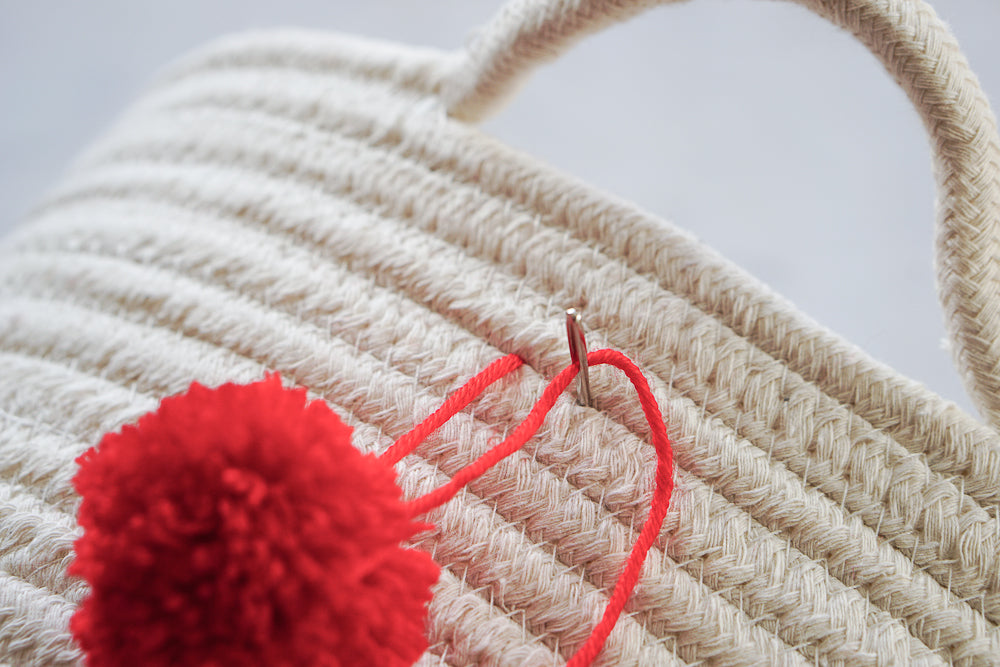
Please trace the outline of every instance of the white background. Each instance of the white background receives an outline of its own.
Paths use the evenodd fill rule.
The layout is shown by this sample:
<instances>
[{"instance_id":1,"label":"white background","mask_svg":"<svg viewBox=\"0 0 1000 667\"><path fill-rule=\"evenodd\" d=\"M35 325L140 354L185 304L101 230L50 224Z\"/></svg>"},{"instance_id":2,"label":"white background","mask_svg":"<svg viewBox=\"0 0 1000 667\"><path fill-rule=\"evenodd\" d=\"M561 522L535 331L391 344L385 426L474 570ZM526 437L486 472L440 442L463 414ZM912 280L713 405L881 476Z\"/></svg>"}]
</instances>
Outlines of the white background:
<instances>
[{"instance_id":1,"label":"white background","mask_svg":"<svg viewBox=\"0 0 1000 667\"><path fill-rule=\"evenodd\" d=\"M849 36L793 4L744 0L698 0L655 10L583 43L558 63L540 71L511 106L484 127L503 140L684 227L793 301L802 310L885 362L965 406L969 406L943 345L944 329L934 293L932 264L933 187L928 145L920 122L902 93L871 55ZM12 227L59 177L77 152L103 130L164 64L183 52L221 34L247 28L290 25L333 30L451 49L494 12L499 0L406 1L402 0L232 0L147 3L125 0L90 0L86 2L0 0L0 235ZM1000 4L995 0L938 0L937 11L953 28L992 101L1000 100Z\"/></svg>"}]
</instances>

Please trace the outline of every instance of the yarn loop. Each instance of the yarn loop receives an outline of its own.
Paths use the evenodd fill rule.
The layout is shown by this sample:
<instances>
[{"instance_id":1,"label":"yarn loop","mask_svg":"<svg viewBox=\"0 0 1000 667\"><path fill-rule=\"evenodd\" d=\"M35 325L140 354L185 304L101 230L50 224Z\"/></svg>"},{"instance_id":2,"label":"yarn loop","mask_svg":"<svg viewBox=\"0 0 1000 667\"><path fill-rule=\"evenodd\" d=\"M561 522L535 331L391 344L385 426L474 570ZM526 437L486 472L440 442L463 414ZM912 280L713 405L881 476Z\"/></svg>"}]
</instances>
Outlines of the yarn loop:
<instances>
[{"instance_id":1,"label":"yarn loop","mask_svg":"<svg viewBox=\"0 0 1000 667\"><path fill-rule=\"evenodd\" d=\"M226 384L213 390L194 383L187 393L163 400L158 410L103 438L99 445L82 455L74 482L82 498L78 521L84 529L70 573L86 578L92 589L70 625L91 666L196 664L411 665L426 649L425 612L439 568L426 553L400 545L426 526L416 518L451 499L465 485L526 444L579 370L571 364L552 380L527 418L505 439L432 492L405 503L392 467L490 385L524 364L515 354L496 360L448 398L441 407L379 457L363 454L351 445L351 431L323 401L307 402L305 389L285 389L276 375L248 385ZM636 387L658 457L653 505L599 623L568 664L574 667L590 664L598 654L636 584L643 560L663 525L673 486L672 452L661 413L640 369L619 351L599 350L587 356L590 365L615 364Z\"/></svg>"}]
</instances>

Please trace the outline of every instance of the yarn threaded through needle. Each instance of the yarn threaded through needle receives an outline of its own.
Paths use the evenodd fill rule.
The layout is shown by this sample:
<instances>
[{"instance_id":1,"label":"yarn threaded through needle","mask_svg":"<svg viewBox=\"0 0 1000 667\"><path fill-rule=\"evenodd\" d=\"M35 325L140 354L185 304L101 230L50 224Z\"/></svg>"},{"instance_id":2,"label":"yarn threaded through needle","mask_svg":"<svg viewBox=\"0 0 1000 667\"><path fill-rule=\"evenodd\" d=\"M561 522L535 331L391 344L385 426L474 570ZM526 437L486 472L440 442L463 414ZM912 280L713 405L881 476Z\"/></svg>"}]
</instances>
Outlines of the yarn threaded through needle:
<instances>
[{"instance_id":1,"label":"yarn threaded through needle","mask_svg":"<svg viewBox=\"0 0 1000 667\"><path fill-rule=\"evenodd\" d=\"M672 449L661 412L652 391L640 369L625 355L615 350L604 349L588 353L587 360L590 367L609 363L624 372L633 385L650 428L651 440L657 455L654 492L649 514L632 549L602 617L588 638L567 663L568 667L585 667L596 658L617 621L638 580L642 565L661 528L668 509L673 489L673 460ZM464 487L500 461L520 449L537 431L561 394L578 374L579 366L571 364L553 378L525 420L504 440L455 474L449 482L409 502L411 513L418 516L449 501ZM393 465L410 453L431 433L466 406L488 386L521 366L523 361L515 355L509 355L492 363L450 396L440 408L411 431L396 441L381 457Z\"/></svg>"},{"instance_id":2,"label":"yarn threaded through needle","mask_svg":"<svg viewBox=\"0 0 1000 667\"><path fill-rule=\"evenodd\" d=\"M303 388L284 388L277 375L249 385L226 384L212 389L194 383L187 393L164 399L158 408L81 455L74 483L82 498L78 520L83 529L69 573L86 578L91 589L70 624L91 666L195 664L239 665L262 658L267 662L410 665L426 650L425 617L438 567L427 553L403 547L403 542L428 526L419 517L453 498L458 491L529 441L580 369L573 363L554 377L524 421L510 435L436 489L415 499L404 500L392 467L493 383L524 365L518 356L499 358L457 390L437 410L379 456L363 454L351 444L351 430L323 401L308 401ZM599 622L568 664L572 667L588 666L600 652L636 584L643 561L662 526L673 488L672 453L660 409L640 369L621 353L601 349L586 356L590 365L612 364L624 372L636 388L658 457L652 506Z\"/></svg>"}]
</instances>

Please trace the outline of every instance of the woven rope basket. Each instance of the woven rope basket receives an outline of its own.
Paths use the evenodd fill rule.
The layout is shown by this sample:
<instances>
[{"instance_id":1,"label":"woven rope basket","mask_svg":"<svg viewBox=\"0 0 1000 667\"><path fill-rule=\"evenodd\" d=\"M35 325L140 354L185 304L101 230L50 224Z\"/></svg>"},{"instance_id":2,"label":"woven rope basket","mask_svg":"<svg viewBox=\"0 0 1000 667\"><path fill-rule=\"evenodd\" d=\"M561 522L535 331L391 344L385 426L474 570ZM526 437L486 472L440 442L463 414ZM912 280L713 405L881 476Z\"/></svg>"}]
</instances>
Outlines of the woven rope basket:
<instances>
[{"instance_id":1,"label":"woven rope basket","mask_svg":"<svg viewBox=\"0 0 1000 667\"><path fill-rule=\"evenodd\" d=\"M517 352L528 364L450 422L398 468L407 495L431 490L525 417L547 380L568 362L562 309L583 309L591 348L620 348L642 367L666 416L678 464L674 502L633 598L598 660L603 665L1000 664L1000 334L1000 146L989 106L949 32L920 0L798 0L858 37L884 63L917 106L932 139L940 197L937 255L940 289L960 370L984 420L973 417L814 324L760 284L677 229L489 139L471 124L497 108L533 68L599 28L658 3L647 1L512 1L461 53L442 53L313 32L266 32L223 40L180 62L81 160L72 174L0 248L0 660L12 664L64 664L81 660L66 627L86 585L65 575L76 536L73 458L101 438L196 380L210 385L258 379L269 368L325 399L354 429L357 447L380 451L440 404L446 394L499 356ZM437 529L416 543L444 566L430 610L425 665L559 665L589 635L648 509L655 459L640 408L623 376L596 368L593 408L563 396L536 438L430 517Z\"/></svg>"}]
</instances>

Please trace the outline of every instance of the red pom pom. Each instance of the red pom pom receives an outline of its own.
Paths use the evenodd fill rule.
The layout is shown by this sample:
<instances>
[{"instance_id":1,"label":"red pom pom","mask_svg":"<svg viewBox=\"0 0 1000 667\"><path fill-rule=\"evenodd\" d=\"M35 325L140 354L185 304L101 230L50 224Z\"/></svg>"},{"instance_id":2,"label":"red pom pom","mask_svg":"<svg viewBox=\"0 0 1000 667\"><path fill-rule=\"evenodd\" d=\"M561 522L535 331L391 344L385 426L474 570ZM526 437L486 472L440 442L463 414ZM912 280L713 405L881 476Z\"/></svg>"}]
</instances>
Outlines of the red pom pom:
<instances>
[{"instance_id":1,"label":"red pom pom","mask_svg":"<svg viewBox=\"0 0 1000 667\"><path fill-rule=\"evenodd\" d=\"M424 614L440 569L428 555L399 545L425 526L414 522L403 504L393 468L351 446L351 430L322 402L307 403L305 390L284 390L277 375L251 385L228 384L213 390L194 383L188 393L164 400L157 411L105 438L77 460L81 467L73 482L83 498L78 517L85 534L76 543L76 559L69 571L88 580L92 591L71 620L71 629L92 665L410 665L426 650Z\"/></svg>"}]
</instances>

